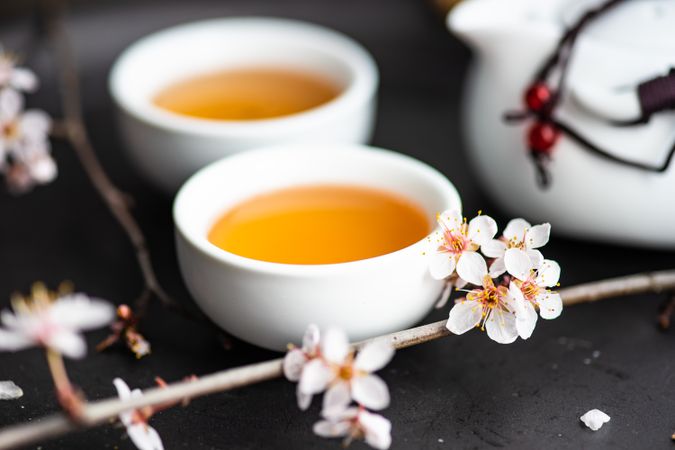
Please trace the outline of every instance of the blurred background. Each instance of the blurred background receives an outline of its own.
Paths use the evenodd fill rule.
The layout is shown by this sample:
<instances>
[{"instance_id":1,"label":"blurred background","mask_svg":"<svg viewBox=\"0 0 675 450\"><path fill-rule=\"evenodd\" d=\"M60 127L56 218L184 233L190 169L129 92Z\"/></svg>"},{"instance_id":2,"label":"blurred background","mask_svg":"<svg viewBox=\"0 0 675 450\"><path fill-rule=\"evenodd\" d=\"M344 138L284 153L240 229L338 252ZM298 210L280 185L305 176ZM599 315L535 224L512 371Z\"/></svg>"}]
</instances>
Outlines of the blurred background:
<instances>
[{"instance_id":1,"label":"blurred background","mask_svg":"<svg viewBox=\"0 0 675 450\"><path fill-rule=\"evenodd\" d=\"M640 302L631 297L572 308L559 320L538 326L533 339L504 349L477 332L401 352L382 375L392 387L393 404L385 413L393 421L394 448L483 448L488 447L547 448L656 448L668 444L672 429L674 380L667 362L673 360L673 333L660 333L653 324L660 299L649 297ZM379 67L381 77L374 144L413 156L439 169L458 187L467 215L481 209L504 226L509 219L485 197L467 161L460 131L462 84L471 53L446 30L441 6L428 0L85 0L71 2L67 27L79 62L86 123L98 155L115 182L136 199L134 212L146 234L158 274L168 291L181 301L191 302L179 275L174 251L171 199L137 177L123 155L107 85L108 70L121 51L140 37L171 25L212 17L251 15L290 17L325 25L353 37L371 52ZM67 278L81 290L117 303L130 302L139 292L141 280L128 240L91 187L71 149L57 141L53 153L61 171L57 181L19 198L0 193L0 306L5 306L9 293L41 279L52 286ZM339 443L327 443L310 433L319 408L303 415L295 408L294 385L276 381L195 401L188 409L173 408L153 419L168 448L338 448ZM226 352L211 332L155 307L144 331L153 344L153 356L138 362L123 350L92 356L69 366L74 380L93 399L113 396L112 376L122 376L134 387L150 387L156 374L173 381L191 373L201 374L278 356L240 342ZM595 244L555 237L546 252L561 263L563 285L673 266L673 253ZM8 50L26 54L25 64L37 71L43 87L27 101L59 117L54 59L46 47L31 45L34 1L4 0L0 4L0 41ZM34 350L15 355L0 354L0 379L14 379L27 393L20 403L0 403L0 425L32 420L56 409L42 355ZM132 448L119 429L104 427L51 442L42 448ZM582 432L576 419L584 411L605 404L615 426L603 435ZM601 361L585 364L594 349L603 352ZM91 346L106 335L103 329L88 336ZM447 310L433 312L427 321L447 318Z\"/></svg>"}]
</instances>

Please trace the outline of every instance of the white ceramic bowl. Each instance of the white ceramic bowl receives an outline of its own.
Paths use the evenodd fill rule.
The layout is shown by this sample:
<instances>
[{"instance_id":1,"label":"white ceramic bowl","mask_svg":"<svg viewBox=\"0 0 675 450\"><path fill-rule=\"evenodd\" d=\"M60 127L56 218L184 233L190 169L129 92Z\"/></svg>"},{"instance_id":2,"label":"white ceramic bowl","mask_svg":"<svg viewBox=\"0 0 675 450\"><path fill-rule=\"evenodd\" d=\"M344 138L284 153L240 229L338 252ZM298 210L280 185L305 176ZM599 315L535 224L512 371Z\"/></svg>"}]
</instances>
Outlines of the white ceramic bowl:
<instances>
[{"instance_id":1,"label":"white ceramic bowl","mask_svg":"<svg viewBox=\"0 0 675 450\"><path fill-rule=\"evenodd\" d=\"M406 328L421 320L433 306L442 288L442 283L429 277L427 256L422 255L428 244L426 239L392 253L359 261L335 264L309 265L280 264L245 258L220 249L207 240L207 234L213 224L223 213L243 200L264 192L294 185L328 183L359 185L383 189L409 198L425 210L431 223L443 209L461 207L459 195L450 182L436 170L414 159L394 152L353 144L334 144L314 145L298 144L252 151L221 160L199 171L180 190L173 206L178 258L183 277L191 293L204 312L220 326L238 338L269 349L283 350L289 342L298 342L310 322L323 327L334 325L343 328L354 341Z\"/></svg>"},{"instance_id":2,"label":"white ceramic bowl","mask_svg":"<svg viewBox=\"0 0 675 450\"><path fill-rule=\"evenodd\" d=\"M194 172L205 165L230 154L256 147L292 142L316 140L355 143L363 143L369 140L373 127L378 74L376 65L366 50L353 40L332 30L299 21L271 18L224 18L204 21L173 27L141 39L123 52L114 65L109 80L110 91L119 111L119 124L131 161L151 182L171 193ZM172 83L196 75L232 68L257 66L290 68L315 73L332 81L342 88L341 94L333 100L316 108L285 117L253 121L226 121L192 118L163 110L151 102L158 92Z\"/></svg>"}]
</instances>

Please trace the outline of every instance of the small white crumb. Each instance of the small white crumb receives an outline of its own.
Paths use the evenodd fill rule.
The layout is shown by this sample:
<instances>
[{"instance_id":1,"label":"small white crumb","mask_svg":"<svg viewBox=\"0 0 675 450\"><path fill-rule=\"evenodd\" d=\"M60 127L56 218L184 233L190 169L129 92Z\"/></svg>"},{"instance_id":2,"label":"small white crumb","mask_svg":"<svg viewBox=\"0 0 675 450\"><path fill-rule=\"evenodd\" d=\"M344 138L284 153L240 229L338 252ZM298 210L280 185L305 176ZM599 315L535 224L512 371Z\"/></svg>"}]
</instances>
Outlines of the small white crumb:
<instances>
[{"instance_id":1,"label":"small white crumb","mask_svg":"<svg viewBox=\"0 0 675 450\"><path fill-rule=\"evenodd\" d=\"M597 409L592 409L579 418L588 428L594 431L599 430L603 425L605 423L609 422L610 418L607 414Z\"/></svg>"},{"instance_id":2,"label":"small white crumb","mask_svg":"<svg viewBox=\"0 0 675 450\"><path fill-rule=\"evenodd\" d=\"M23 396L23 390L12 381L0 381L0 400L10 400L19 398Z\"/></svg>"},{"instance_id":3,"label":"small white crumb","mask_svg":"<svg viewBox=\"0 0 675 450\"><path fill-rule=\"evenodd\" d=\"M441 443L445 442L444 441L442 438L438 438L438 442Z\"/></svg>"},{"instance_id":4,"label":"small white crumb","mask_svg":"<svg viewBox=\"0 0 675 450\"><path fill-rule=\"evenodd\" d=\"M596 350L592 352L592 357L595 359L599 358L599 357L601 354L602 353L598 350Z\"/></svg>"}]
</instances>

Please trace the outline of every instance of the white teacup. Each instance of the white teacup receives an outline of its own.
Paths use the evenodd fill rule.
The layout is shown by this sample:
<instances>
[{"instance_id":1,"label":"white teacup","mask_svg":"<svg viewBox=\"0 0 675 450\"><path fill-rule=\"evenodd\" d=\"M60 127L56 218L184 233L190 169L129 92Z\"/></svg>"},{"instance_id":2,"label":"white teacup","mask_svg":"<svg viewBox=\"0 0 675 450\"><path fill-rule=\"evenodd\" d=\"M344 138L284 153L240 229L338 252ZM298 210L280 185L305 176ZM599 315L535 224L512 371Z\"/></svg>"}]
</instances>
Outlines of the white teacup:
<instances>
[{"instance_id":1,"label":"white teacup","mask_svg":"<svg viewBox=\"0 0 675 450\"><path fill-rule=\"evenodd\" d=\"M224 18L204 21L173 27L141 39L124 51L113 66L109 82L111 94L119 109L120 127L131 160L143 175L156 185L172 193L194 172L209 163L234 153L256 147L292 142L316 140L353 143L363 143L369 140L373 127L378 76L377 68L372 58L364 48L350 38L329 29L299 21L271 18ZM167 111L153 104L153 98L159 91L175 82L200 74L241 67L279 67L313 73L332 81L341 88L341 93L334 99L318 107L296 114L272 119L249 121L229 121L192 118Z\"/></svg>"},{"instance_id":2,"label":"white teacup","mask_svg":"<svg viewBox=\"0 0 675 450\"><path fill-rule=\"evenodd\" d=\"M354 341L406 328L420 321L433 306L442 288L442 282L431 278L428 270L427 239L389 254L353 262L313 265L280 264L250 259L222 250L208 241L207 234L217 219L230 208L255 195L284 187L311 184L346 184L378 188L407 197L426 211L431 225L437 213L449 208L461 208L460 198L452 184L436 170L412 158L390 151L354 144L293 144L247 152L221 160L201 170L187 181L177 195L174 206L178 260L185 282L198 304L211 319L234 336L268 349L283 350L289 342L298 342L309 323L324 327L333 325L343 328Z\"/></svg>"}]
</instances>

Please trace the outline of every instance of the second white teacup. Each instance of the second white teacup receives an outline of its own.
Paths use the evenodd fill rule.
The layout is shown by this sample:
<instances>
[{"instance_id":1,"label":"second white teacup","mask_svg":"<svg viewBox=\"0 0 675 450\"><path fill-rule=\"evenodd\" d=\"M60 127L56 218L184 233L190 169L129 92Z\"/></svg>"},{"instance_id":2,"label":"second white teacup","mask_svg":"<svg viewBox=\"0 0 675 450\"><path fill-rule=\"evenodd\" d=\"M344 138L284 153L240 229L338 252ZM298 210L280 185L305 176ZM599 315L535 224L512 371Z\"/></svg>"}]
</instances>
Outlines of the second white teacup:
<instances>
[{"instance_id":1,"label":"second white teacup","mask_svg":"<svg viewBox=\"0 0 675 450\"><path fill-rule=\"evenodd\" d=\"M178 26L145 37L125 50L115 63L110 76L110 92L118 107L120 128L132 162L151 182L169 192L174 192L192 173L209 163L228 155L252 148L289 142L310 141L365 143L371 136L375 112L375 98L378 81L377 68L372 58L364 48L350 38L326 28L295 20L251 17L215 19ZM310 110L278 118L247 121L206 120L177 114L161 109L152 102L156 94L171 84L191 77L223 70L257 66L276 67L304 71L324 77L340 88L340 93L335 99Z\"/></svg>"}]
</instances>

